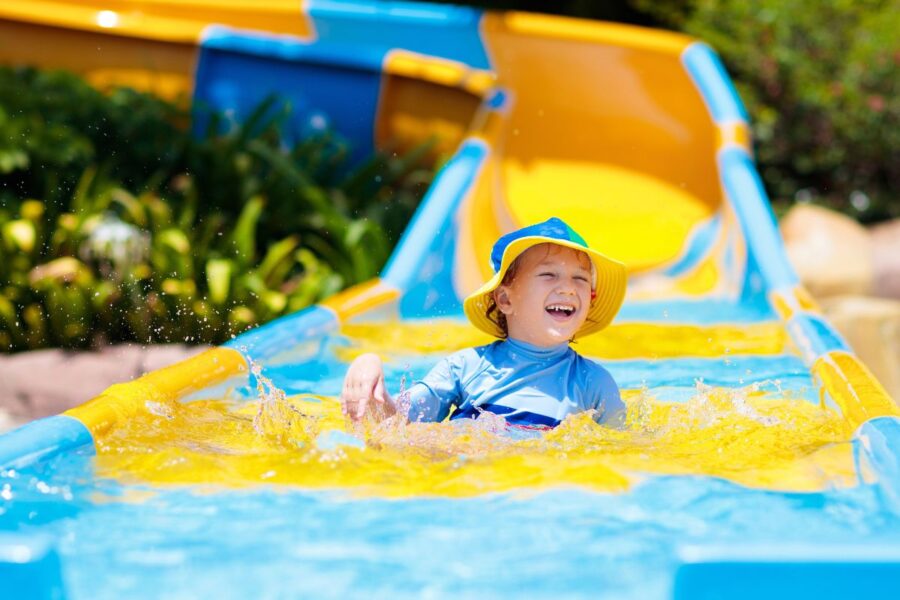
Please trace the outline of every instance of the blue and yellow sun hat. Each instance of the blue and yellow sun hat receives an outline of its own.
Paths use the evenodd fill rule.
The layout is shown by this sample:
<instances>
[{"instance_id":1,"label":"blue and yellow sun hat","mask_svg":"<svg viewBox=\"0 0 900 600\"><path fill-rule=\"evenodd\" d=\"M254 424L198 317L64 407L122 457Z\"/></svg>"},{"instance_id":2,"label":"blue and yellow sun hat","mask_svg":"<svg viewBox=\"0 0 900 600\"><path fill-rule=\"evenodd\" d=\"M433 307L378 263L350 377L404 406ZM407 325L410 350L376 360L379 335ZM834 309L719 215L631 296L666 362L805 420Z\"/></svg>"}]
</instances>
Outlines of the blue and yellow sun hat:
<instances>
[{"instance_id":1,"label":"blue and yellow sun hat","mask_svg":"<svg viewBox=\"0 0 900 600\"><path fill-rule=\"evenodd\" d=\"M585 240L561 219L554 217L546 221L519 229L500 237L493 247L491 255L491 265L495 276L464 300L464 312L473 325L490 335L500 338L507 337L499 325L487 316L487 310L492 301L492 293L501 283L509 267L516 258L533 246L544 243L551 243L583 252L590 258L593 266L592 299L585 322L575 335L576 339L602 329L609 325L621 307L626 291L627 277L625 265L590 248Z\"/></svg>"}]
</instances>

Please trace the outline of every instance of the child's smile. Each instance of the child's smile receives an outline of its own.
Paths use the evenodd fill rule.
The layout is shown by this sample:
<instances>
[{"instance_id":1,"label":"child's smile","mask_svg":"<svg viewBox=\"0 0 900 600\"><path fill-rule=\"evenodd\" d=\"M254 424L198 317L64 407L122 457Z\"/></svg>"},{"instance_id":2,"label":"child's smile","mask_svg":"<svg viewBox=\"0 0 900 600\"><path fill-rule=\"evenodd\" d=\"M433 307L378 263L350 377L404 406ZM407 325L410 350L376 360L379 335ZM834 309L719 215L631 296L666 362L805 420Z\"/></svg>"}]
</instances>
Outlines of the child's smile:
<instances>
[{"instance_id":1,"label":"child's smile","mask_svg":"<svg viewBox=\"0 0 900 600\"><path fill-rule=\"evenodd\" d=\"M545 309L554 319L564 321L572 316L576 310L576 307L570 304L561 303L557 303L549 306Z\"/></svg>"}]
</instances>

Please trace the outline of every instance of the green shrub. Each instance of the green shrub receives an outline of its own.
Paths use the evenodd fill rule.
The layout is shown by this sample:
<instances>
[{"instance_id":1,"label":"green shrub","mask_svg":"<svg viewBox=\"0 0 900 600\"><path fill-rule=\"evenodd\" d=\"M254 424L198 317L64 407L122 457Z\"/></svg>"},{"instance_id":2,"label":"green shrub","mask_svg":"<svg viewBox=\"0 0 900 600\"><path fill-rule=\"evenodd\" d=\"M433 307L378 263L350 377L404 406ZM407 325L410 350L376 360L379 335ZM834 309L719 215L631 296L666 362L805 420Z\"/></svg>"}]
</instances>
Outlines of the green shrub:
<instances>
[{"instance_id":1,"label":"green shrub","mask_svg":"<svg viewBox=\"0 0 900 600\"><path fill-rule=\"evenodd\" d=\"M809 200L824 203L866 221L900 216L900 36L900 4L895 0L839 0L828 2L809 0L695 0L688 2L659 3L648 0L634 0L636 5L681 30L706 41L721 54L751 115L758 163L765 183L776 201Z\"/></svg>"},{"instance_id":2,"label":"green shrub","mask_svg":"<svg viewBox=\"0 0 900 600\"><path fill-rule=\"evenodd\" d=\"M83 172L93 163L106 165L122 185L132 189L153 183L153 177L176 171L189 138L184 129L188 122L187 113L155 97L124 88L112 90L108 95L95 90L73 73L25 68L0 68L0 198L7 203L23 197L44 198L51 211L66 204Z\"/></svg>"},{"instance_id":3,"label":"green shrub","mask_svg":"<svg viewBox=\"0 0 900 600\"><path fill-rule=\"evenodd\" d=\"M69 73L0 68L0 352L53 346L82 347L117 341L219 343L249 327L302 308L377 273L430 182L433 168L422 161L426 147L402 157L382 152L355 169L348 165L346 144L329 132L289 145L281 135L290 109L273 98L263 103L246 123L224 128L214 115L207 135L197 138L189 135L187 112L156 98L123 88L104 95Z\"/></svg>"}]
</instances>

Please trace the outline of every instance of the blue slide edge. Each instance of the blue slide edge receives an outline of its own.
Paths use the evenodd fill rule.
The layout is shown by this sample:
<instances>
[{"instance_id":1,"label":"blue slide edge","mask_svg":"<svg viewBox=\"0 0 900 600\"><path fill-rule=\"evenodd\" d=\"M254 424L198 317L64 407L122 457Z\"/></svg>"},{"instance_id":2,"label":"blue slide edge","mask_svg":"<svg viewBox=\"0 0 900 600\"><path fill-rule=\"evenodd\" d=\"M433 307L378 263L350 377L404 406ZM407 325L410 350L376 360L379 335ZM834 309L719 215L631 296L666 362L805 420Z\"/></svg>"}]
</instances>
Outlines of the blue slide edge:
<instances>
[{"instance_id":1,"label":"blue slide edge","mask_svg":"<svg viewBox=\"0 0 900 600\"><path fill-rule=\"evenodd\" d=\"M858 428L854 437L854 454L856 462L856 470L864 480L872 477L882 505L888 511L900 517L900 417L877 417L867 421Z\"/></svg>"},{"instance_id":2,"label":"blue slide edge","mask_svg":"<svg viewBox=\"0 0 900 600\"><path fill-rule=\"evenodd\" d=\"M90 432L78 419L64 415L56 415L31 422L0 436L0 469L18 469L70 449L93 444L93 438Z\"/></svg>"},{"instance_id":3,"label":"blue slide edge","mask_svg":"<svg viewBox=\"0 0 900 600\"><path fill-rule=\"evenodd\" d=\"M688 546L678 549L679 566L676 572L672 596L673 600L710 600L727 598L731 600L795 600L799 598L814 598L818 600L884 597L885 590L894 589L900 578L900 548L894 545L852 544L788 544L775 543L762 545Z\"/></svg>"}]
</instances>

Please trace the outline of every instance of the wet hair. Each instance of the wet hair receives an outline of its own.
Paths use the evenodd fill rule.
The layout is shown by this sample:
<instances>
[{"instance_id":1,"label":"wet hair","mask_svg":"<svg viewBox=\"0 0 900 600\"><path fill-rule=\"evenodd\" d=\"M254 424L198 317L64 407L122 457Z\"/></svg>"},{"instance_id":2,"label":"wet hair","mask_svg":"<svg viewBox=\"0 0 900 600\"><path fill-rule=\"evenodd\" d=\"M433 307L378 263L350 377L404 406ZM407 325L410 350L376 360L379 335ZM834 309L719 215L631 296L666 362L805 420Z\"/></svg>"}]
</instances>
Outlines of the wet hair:
<instances>
[{"instance_id":1,"label":"wet hair","mask_svg":"<svg viewBox=\"0 0 900 600\"><path fill-rule=\"evenodd\" d=\"M504 337L508 337L508 326L506 316L503 312L499 310L494 297L494 290L486 294L487 304L486 314L487 318L498 326L504 334ZM525 253L523 252L510 264L500 284L501 286L511 284L515 277L520 265L520 261Z\"/></svg>"},{"instance_id":2,"label":"wet hair","mask_svg":"<svg viewBox=\"0 0 900 600\"><path fill-rule=\"evenodd\" d=\"M505 339L509 335L506 315L498 309L494 296L496 289L486 294L487 307L486 310L486 317L500 328L503 333ZM509 266L498 288L503 285L510 285L514 280L520 265L521 258L527 253L527 250L516 257ZM546 256L549 256L555 243L546 242ZM587 256L584 252L576 250L580 254ZM593 263L588 259L593 271Z\"/></svg>"}]
</instances>

